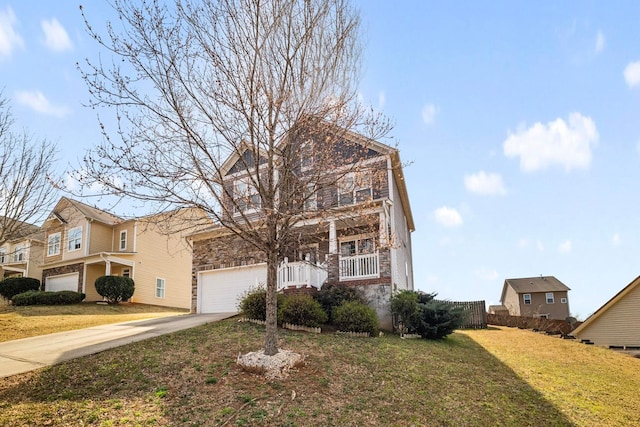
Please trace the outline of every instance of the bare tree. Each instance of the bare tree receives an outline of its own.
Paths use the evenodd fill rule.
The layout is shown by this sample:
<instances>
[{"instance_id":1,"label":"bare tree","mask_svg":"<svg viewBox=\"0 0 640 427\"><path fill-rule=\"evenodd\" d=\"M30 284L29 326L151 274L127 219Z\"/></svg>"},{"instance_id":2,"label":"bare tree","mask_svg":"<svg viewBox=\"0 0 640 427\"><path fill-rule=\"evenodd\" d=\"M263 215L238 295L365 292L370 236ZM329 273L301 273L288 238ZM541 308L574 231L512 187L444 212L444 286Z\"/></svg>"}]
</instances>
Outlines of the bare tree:
<instances>
[{"instance_id":1,"label":"bare tree","mask_svg":"<svg viewBox=\"0 0 640 427\"><path fill-rule=\"evenodd\" d=\"M35 140L27 131L13 132L14 121L7 101L0 92L0 246L9 240L22 236L33 228L32 223L39 222L47 213L57 197L53 179L56 149L55 145L44 140L40 141Z\"/></svg>"},{"instance_id":2,"label":"bare tree","mask_svg":"<svg viewBox=\"0 0 640 427\"><path fill-rule=\"evenodd\" d=\"M356 162L341 162L352 166L336 168L336 159L364 154L367 140L383 138L391 128L386 120L359 104L357 90L361 50L359 15L346 0L176 0L167 4L157 1L113 0L118 22L108 24L105 35L93 29L86 11L82 11L89 34L114 58L108 63L88 61L80 68L89 89L92 107L114 107L117 120L117 141L101 122L105 140L84 159L89 178L113 192L156 204L157 209L186 206L204 209L221 225L263 253L267 262L267 322L264 354L277 354L276 301L277 265L292 237L293 226L305 218L304 203L335 183L352 169L364 167ZM233 188L224 184L228 166L225 161L234 155L248 174L244 188ZM314 156L314 167L303 174L300 167L307 155ZM357 132L360 143L345 147Z\"/></svg>"}]
</instances>

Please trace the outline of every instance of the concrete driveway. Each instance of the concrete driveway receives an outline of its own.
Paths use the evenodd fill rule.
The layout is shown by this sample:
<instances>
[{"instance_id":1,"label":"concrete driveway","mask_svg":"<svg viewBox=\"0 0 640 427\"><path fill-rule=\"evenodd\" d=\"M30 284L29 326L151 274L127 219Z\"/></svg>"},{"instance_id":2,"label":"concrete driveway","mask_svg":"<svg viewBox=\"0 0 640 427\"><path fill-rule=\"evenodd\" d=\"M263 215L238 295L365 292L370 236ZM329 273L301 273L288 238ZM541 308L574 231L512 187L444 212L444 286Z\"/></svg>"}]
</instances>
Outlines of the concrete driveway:
<instances>
[{"instance_id":1,"label":"concrete driveway","mask_svg":"<svg viewBox=\"0 0 640 427\"><path fill-rule=\"evenodd\" d=\"M112 348L208 323L217 321L231 317L237 313L215 313L213 314L190 314L112 324L22 339L0 343L0 378L2 378L56 364L72 359L100 352Z\"/></svg>"}]
</instances>

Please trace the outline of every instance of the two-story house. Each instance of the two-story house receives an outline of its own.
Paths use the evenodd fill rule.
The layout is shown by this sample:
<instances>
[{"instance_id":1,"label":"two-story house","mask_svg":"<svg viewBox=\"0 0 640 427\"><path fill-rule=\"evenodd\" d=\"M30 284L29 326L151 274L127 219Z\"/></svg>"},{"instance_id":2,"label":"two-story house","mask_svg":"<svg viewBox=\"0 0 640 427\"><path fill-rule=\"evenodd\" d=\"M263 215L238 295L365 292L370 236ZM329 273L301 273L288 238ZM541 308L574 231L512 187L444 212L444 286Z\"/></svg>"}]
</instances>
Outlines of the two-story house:
<instances>
[{"instance_id":1,"label":"two-story house","mask_svg":"<svg viewBox=\"0 0 640 427\"><path fill-rule=\"evenodd\" d=\"M411 234L415 229L398 149L346 131L342 140L337 143L331 155L344 163L320 172L326 177L340 175L337 179L308 180L299 188L301 212L294 224L293 236L279 261L278 290L286 292L319 289L326 283L340 283L361 288L373 307L377 310L382 327L391 328L389 301L393 290L414 289L413 276ZM239 298L248 290L267 281L266 255L223 226L219 225L190 237L193 244L193 312L236 312ZM252 151L233 153L222 166L223 184L237 203L228 209L229 215L243 214L250 221L259 221L262 207L259 195L248 178L247 166L255 165ZM314 170L316 154L312 144L323 143L322 137L296 144L300 160L291 166L297 176L319 172ZM280 176L288 175L280 169Z\"/></svg>"},{"instance_id":2,"label":"two-story house","mask_svg":"<svg viewBox=\"0 0 640 427\"><path fill-rule=\"evenodd\" d=\"M134 219L123 219L110 213L68 198L62 197L43 224L45 246L42 279L43 288L48 291L71 290L86 293L86 301L99 301L103 299L95 289L95 280L102 275L121 275L134 279L136 289L130 302L189 309L191 306L191 251L184 237L204 224L210 224L209 220L200 210L186 209Z\"/></svg>"},{"instance_id":3,"label":"two-story house","mask_svg":"<svg viewBox=\"0 0 640 427\"><path fill-rule=\"evenodd\" d=\"M570 315L568 296L569 288L559 280L553 276L539 276L541 277L506 279L504 283L500 301L512 316L535 317L564 320Z\"/></svg>"},{"instance_id":4,"label":"two-story house","mask_svg":"<svg viewBox=\"0 0 640 427\"><path fill-rule=\"evenodd\" d=\"M37 226L25 223L21 223L19 231L11 236L4 244L0 245L0 280L10 277L28 277L40 279L42 270L43 240L44 233Z\"/></svg>"}]
</instances>

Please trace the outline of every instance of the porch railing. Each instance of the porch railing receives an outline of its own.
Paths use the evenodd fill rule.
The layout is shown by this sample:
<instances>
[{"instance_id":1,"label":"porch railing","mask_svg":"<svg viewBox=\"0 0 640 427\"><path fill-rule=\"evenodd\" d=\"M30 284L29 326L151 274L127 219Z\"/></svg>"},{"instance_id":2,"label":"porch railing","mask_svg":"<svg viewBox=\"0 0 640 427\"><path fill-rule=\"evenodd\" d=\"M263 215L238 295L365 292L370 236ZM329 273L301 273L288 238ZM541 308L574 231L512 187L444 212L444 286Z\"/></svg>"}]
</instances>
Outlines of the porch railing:
<instances>
[{"instance_id":1,"label":"porch railing","mask_svg":"<svg viewBox=\"0 0 640 427\"><path fill-rule=\"evenodd\" d=\"M291 286L300 287L311 286L320 289L328 276L326 266L322 264L318 265L306 261L294 262L289 262L286 257L280 264L278 270L278 291Z\"/></svg>"},{"instance_id":2,"label":"porch railing","mask_svg":"<svg viewBox=\"0 0 640 427\"><path fill-rule=\"evenodd\" d=\"M341 256L339 258L339 280L348 280L368 278L375 278L379 277L379 253L376 251L375 253L358 255L345 257Z\"/></svg>"}]
</instances>

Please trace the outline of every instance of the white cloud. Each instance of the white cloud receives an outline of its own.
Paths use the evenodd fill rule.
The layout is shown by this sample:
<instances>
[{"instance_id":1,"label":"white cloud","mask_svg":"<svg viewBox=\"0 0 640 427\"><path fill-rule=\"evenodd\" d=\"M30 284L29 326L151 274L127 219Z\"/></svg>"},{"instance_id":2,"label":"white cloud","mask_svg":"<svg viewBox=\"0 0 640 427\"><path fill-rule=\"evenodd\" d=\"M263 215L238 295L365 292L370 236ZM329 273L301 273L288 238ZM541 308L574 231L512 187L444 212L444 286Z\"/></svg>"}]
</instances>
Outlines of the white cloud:
<instances>
[{"instance_id":1,"label":"white cloud","mask_svg":"<svg viewBox=\"0 0 640 427\"><path fill-rule=\"evenodd\" d=\"M596 36L596 40L594 48L596 54L603 52L605 47L606 43L605 37L601 30L599 30Z\"/></svg>"},{"instance_id":2,"label":"white cloud","mask_svg":"<svg viewBox=\"0 0 640 427\"><path fill-rule=\"evenodd\" d=\"M421 112L422 118L424 123L428 126L432 125L435 121L436 116L439 112L439 107L433 104L428 104L423 107Z\"/></svg>"},{"instance_id":3,"label":"white cloud","mask_svg":"<svg viewBox=\"0 0 640 427\"><path fill-rule=\"evenodd\" d=\"M0 60L6 57L6 58L10 57L14 49L24 47L24 43L22 38L16 31L15 26L17 23L17 19L11 7L7 7L4 11L0 11Z\"/></svg>"},{"instance_id":4,"label":"white cloud","mask_svg":"<svg viewBox=\"0 0 640 427\"><path fill-rule=\"evenodd\" d=\"M455 227L459 226L463 224L463 220L461 215L456 209L443 206L435 210L434 214L437 222L442 225L446 227Z\"/></svg>"},{"instance_id":5,"label":"white cloud","mask_svg":"<svg viewBox=\"0 0 640 427\"><path fill-rule=\"evenodd\" d=\"M621 243L621 238L619 234L620 233L614 233L611 240L613 246L619 246Z\"/></svg>"},{"instance_id":6,"label":"white cloud","mask_svg":"<svg viewBox=\"0 0 640 427\"><path fill-rule=\"evenodd\" d=\"M543 241L538 240L536 244L537 249L541 252L545 251L544 250L544 246L542 242Z\"/></svg>"},{"instance_id":7,"label":"white cloud","mask_svg":"<svg viewBox=\"0 0 640 427\"><path fill-rule=\"evenodd\" d=\"M561 117L547 124L537 123L527 129L522 129L515 133L510 132L508 137L503 144L503 150L506 157L520 157L520 169L525 172L531 172L543 169L554 164L562 166L566 171L576 168L588 169L592 155L591 150L598 142L599 136L595 124L591 118L578 113L570 113L567 124Z\"/></svg>"},{"instance_id":8,"label":"white cloud","mask_svg":"<svg viewBox=\"0 0 640 427\"><path fill-rule=\"evenodd\" d=\"M527 248L529 245L529 241L527 239L523 238L518 241L518 247L523 248Z\"/></svg>"},{"instance_id":9,"label":"white cloud","mask_svg":"<svg viewBox=\"0 0 640 427\"><path fill-rule=\"evenodd\" d=\"M640 61L635 61L637 62L632 62L627 65L624 70L624 77L627 84L630 88L633 88L640 85Z\"/></svg>"},{"instance_id":10,"label":"white cloud","mask_svg":"<svg viewBox=\"0 0 640 427\"><path fill-rule=\"evenodd\" d=\"M45 38L44 44L53 51L60 52L73 49L72 43L66 31L56 18L52 18L51 20L45 20L41 21L41 25Z\"/></svg>"},{"instance_id":11,"label":"white cloud","mask_svg":"<svg viewBox=\"0 0 640 427\"><path fill-rule=\"evenodd\" d=\"M15 95L18 103L25 105L36 111L36 112L61 118L69 114L69 109L63 106L58 106L50 103L50 101L39 91L19 91Z\"/></svg>"},{"instance_id":12,"label":"white cloud","mask_svg":"<svg viewBox=\"0 0 640 427\"><path fill-rule=\"evenodd\" d=\"M562 253L563 254L567 254L571 252L572 250L572 243L570 240L566 240L558 245L558 252Z\"/></svg>"},{"instance_id":13,"label":"white cloud","mask_svg":"<svg viewBox=\"0 0 640 427\"><path fill-rule=\"evenodd\" d=\"M464 179L465 186L467 190L473 193L485 195L505 195L507 192L502 180L501 175L496 173L487 173L483 171L478 172L478 173L470 175L466 175Z\"/></svg>"}]
</instances>

